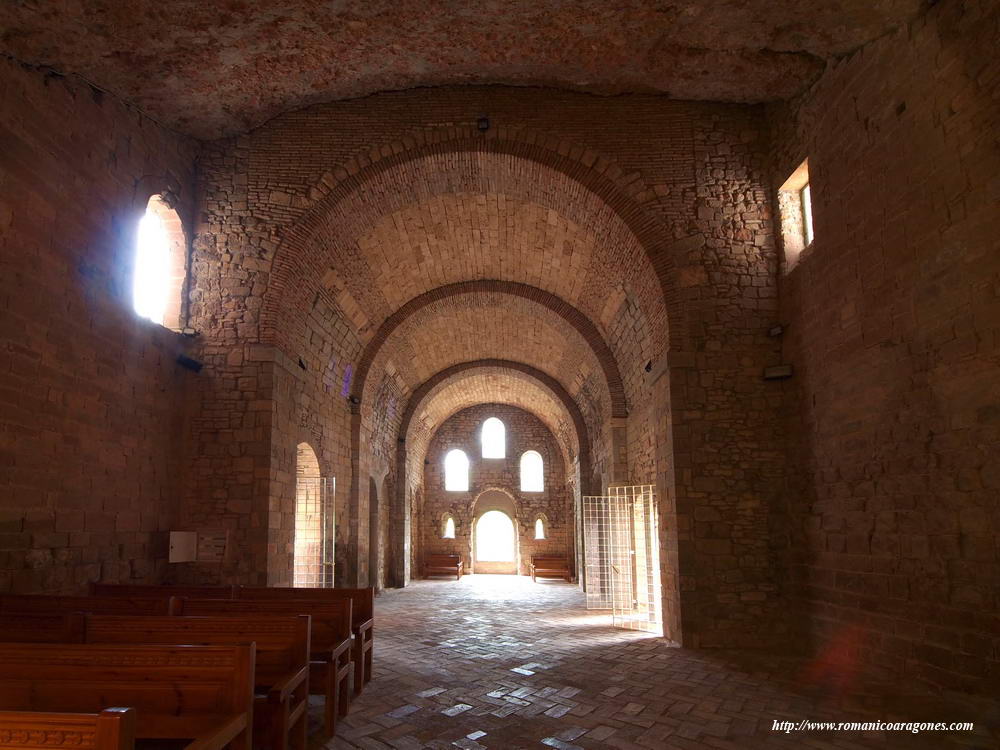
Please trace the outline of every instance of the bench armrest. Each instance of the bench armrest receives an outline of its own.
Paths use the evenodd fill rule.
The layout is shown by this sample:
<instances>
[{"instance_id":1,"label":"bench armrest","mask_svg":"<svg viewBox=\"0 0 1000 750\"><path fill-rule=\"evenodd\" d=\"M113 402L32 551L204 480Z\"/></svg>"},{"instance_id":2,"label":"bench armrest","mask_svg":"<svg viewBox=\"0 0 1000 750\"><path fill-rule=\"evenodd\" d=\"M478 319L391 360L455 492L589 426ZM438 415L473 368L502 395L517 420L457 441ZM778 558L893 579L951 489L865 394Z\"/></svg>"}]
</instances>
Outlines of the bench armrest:
<instances>
[{"instance_id":1,"label":"bench armrest","mask_svg":"<svg viewBox=\"0 0 1000 750\"><path fill-rule=\"evenodd\" d=\"M308 675L308 665L303 667L288 674L283 677L270 687L267 697L269 703L278 703L285 702L296 688L303 684Z\"/></svg>"},{"instance_id":2,"label":"bench armrest","mask_svg":"<svg viewBox=\"0 0 1000 750\"><path fill-rule=\"evenodd\" d=\"M352 628L353 633L356 637L361 638L363 634L367 632L372 630L373 626L373 618L363 622Z\"/></svg>"},{"instance_id":3,"label":"bench armrest","mask_svg":"<svg viewBox=\"0 0 1000 750\"><path fill-rule=\"evenodd\" d=\"M345 638L341 643L332 649L329 655L332 662L336 662L340 656L349 651L352 644L351 638Z\"/></svg>"}]
</instances>

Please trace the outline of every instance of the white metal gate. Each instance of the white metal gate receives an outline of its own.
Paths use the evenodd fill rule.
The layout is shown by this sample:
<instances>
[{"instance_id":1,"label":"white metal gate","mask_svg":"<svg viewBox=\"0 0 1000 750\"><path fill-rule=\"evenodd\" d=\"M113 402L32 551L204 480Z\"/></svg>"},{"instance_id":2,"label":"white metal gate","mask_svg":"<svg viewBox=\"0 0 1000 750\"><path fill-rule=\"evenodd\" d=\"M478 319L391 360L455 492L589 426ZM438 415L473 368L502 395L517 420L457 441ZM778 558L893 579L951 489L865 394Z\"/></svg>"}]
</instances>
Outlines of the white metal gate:
<instances>
[{"instance_id":1,"label":"white metal gate","mask_svg":"<svg viewBox=\"0 0 1000 750\"><path fill-rule=\"evenodd\" d=\"M293 567L293 587L332 587L334 583L335 496L335 478L311 477L298 477L296 483L295 528Z\"/></svg>"},{"instance_id":2,"label":"white metal gate","mask_svg":"<svg viewBox=\"0 0 1000 750\"><path fill-rule=\"evenodd\" d=\"M608 496L587 496L583 498L583 516L588 609L610 609L615 627L662 634L662 603L660 577L657 509L652 485L610 487Z\"/></svg>"}]
</instances>

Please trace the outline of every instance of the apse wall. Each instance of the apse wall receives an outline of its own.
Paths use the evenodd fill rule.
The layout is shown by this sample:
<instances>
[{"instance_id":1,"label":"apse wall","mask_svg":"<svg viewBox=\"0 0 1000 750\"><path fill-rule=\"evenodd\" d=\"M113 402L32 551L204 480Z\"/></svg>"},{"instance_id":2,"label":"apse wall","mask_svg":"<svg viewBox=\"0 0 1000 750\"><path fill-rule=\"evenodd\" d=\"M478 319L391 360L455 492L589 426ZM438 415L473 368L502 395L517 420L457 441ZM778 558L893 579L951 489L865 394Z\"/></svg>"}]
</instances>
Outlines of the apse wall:
<instances>
[{"instance_id":1,"label":"apse wall","mask_svg":"<svg viewBox=\"0 0 1000 750\"><path fill-rule=\"evenodd\" d=\"M854 656L854 667L944 686L997 691L1000 680L1000 565L998 497L1000 486L1000 251L995 230L1000 194L998 151L1000 72L995 50L998 14L984 3L952 2L937 5L911 27L873 43L831 69L804 99L774 110L775 188L808 156L816 240L781 278L784 359L796 367L789 388L789 464L798 468L789 489L792 542L799 602L808 616L809 636L818 650L839 649Z\"/></svg>"},{"instance_id":2,"label":"apse wall","mask_svg":"<svg viewBox=\"0 0 1000 750\"><path fill-rule=\"evenodd\" d=\"M549 429L536 416L518 408L500 404L483 404L457 412L440 426L430 441L423 471L422 504L414 527L421 538L423 554L460 554L468 569L474 561L471 556L472 526L476 517L476 500L484 492L496 488L510 495L516 512L520 557L520 575L530 574L531 557L535 554L574 557L573 493L560 448ZM444 463L446 454L454 449L465 451L470 463L468 492L453 492L445 490ZM500 419L506 427L506 457L502 459L482 458L480 435L483 422L491 416ZM544 493L522 492L520 488L520 457L527 450L536 450L542 455L544 470ZM454 540L442 538L445 515L453 515L456 525ZM546 539L535 540L534 523L539 516L545 519Z\"/></svg>"},{"instance_id":3,"label":"apse wall","mask_svg":"<svg viewBox=\"0 0 1000 750\"><path fill-rule=\"evenodd\" d=\"M190 234L195 144L169 132L112 97L80 81L2 59L0 69L0 374L0 591L81 591L89 581L158 582L165 569L169 528L180 489L182 425L188 385L195 376L174 361L188 347L183 336L137 317L132 308L131 275L138 224L151 194L169 191Z\"/></svg>"}]
</instances>

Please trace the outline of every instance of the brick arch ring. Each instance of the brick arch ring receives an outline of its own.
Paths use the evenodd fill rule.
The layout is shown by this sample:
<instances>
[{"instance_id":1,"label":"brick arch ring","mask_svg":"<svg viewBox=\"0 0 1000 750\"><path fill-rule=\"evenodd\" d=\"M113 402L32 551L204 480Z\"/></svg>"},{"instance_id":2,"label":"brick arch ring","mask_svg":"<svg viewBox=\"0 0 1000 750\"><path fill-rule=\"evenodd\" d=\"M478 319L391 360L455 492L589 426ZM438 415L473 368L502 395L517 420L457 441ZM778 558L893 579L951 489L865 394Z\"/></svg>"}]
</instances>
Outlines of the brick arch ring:
<instances>
[{"instance_id":1,"label":"brick arch ring","mask_svg":"<svg viewBox=\"0 0 1000 750\"><path fill-rule=\"evenodd\" d=\"M367 378L375 359L384 343L406 320L417 312L435 303L455 296L472 293L500 293L523 298L544 306L554 312L575 328L589 345L602 369L606 379L612 417L627 417L627 404L624 387L617 362L610 348L592 321L576 308L550 292L518 282L491 280L477 280L445 285L429 291L414 298L405 304L383 322L366 346L359 361L352 390L353 410L359 410L362 401Z\"/></svg>"},{"instance_id":2,"label":"brick arch ring","mask_svg":"<svg viewBox=\"0 0 1000 750\"><path fill-rule=\"evenodd\" d=\"M589 483L591 452L588 428L577 403L559 381L544 372L524 363L502 359L481 359L453 365L440 371L426 380L413 392L401 417L400 436L406 438L413 418L424 401L437 386L463 374L480 369L493 368L511 370L531 377L553 393L566 409L573 423L577 439L581 481ZM399 465L399 469L405 472L405 466Z\"/></svg>"},{"instance_id":3,"label":"brick arch ring","mask_svg":"<svg viewBox=\"0 0 1000 750\"><path fill-rule=\"evenodd\" d=\"M325 174L309 190L310 196L319 196L301 219L283 231L272 267L272 294L265 295L260 321L261 335L275 331L286 291L295 286L296 251L305 249L320 228L325 217L336 210L336 206L377 179L382 173L406 163L431 156L470 152L513 157L535 162L562 174L599 198L619 217L644 250L658 280L669 325L667 346L671 351L687 350L684 304L674 259L669 247L673 240L668 228L644 205L653 201L654 192L644 184L639 173L626 174L610 160L589 149L572 142L521 129L502 127L483 135L470 126L417 132L403 141L384 145Z\"/></svg>"}]
</instances>

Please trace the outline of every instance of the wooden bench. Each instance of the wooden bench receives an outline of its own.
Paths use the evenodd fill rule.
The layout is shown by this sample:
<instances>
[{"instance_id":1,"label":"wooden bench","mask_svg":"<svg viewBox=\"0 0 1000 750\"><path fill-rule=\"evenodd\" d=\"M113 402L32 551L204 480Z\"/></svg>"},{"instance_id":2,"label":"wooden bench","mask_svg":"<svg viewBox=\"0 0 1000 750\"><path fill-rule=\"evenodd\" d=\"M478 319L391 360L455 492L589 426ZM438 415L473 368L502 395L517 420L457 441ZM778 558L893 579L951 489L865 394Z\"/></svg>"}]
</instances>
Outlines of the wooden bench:
<instances>
[{"instance_id":1,"label":"wooden bench","mask_svg":"<svg viewBox=\"0 0 1000 750\"><path fill-rule=\"evenodd\" d=\"M227 599L234 595L239 599L295 599L324 601L337 600L352 600L352 631L354 635L354 653L352 659L355 671L354 692L360 695L364 685L372 679L374 634L373 627L374 603L374 589L260 587L234 586L168 586L116 584L92 584L92 590L101 592L109 598L116 595L142 597L158 596L185 596L184 592L188 591L187 599L206 598Z\"/></svg>"},{"instance_id":2,"label":"wooden bench","mask_svg":"<svg viewBox=\"0 0 1000 750\"><path fill-rule=\"evenodd\" d=\"M80 613L61 614L26 612L0 613L0 642L83 643L84 629L84 615Z\"/></svg>"},{"instance_id":3,"label":"wooden bench","mask_svg":"<svg viewBox=\"0 0 1000 750\"><path fill-rule=\"evenodd\" d=\"M313 601L331 601L350 600L352 604L352 630L354 637L354 652L352 658L355 670L354 691L356 695L361 693L365 684L372 679L374 630L374 588L300 588L274 587L239 587L238 594L241 599L273 599L284 600L295 599Z\"/></svg>"},{"instance_id":4,"label":"wooden bench","mask_svg":"<svg viewBox=\"0 0 1000 750\"><path fill-rule=\"evenodd\" d=\"M183 585L118 584L91 583L89 587L91 596L120 596L144 598L153 597L190 597L220 599L235 599L238 586L230 585L213 586Z\"/></svg>"},{"instance_id":5,"label":"wooden bench","mask_svg":"<svg viewBox=\"0 0 1000 750\"><path fill-rule=\"evenodd\" d=\"M210 646L10 643L0 645L0 710L21 711L97 712L112 706L127 706L136 708L136 739L191 739L188 750L212 750L229 746L241 750L251 750L254 645Z\"/></svg>"},{"instance_id":6,"label":"wooden bench","mask_svg":"<svg viewBox=\"0 0 1000 750\"><path fill-rule=\"evenodd\" d=\"M325 696L324 728L328 737L333 736L336 730L337 718L347 715L350 703L349 681L352 673L351 650L351 619L352 605L350 600L314 601L181 599L180 614L199 616L218 616L230 618L244 618L265 615L309 615L311 619L310 669L309 688L311 694Z\"/></svg>"},{"instance_id":7,"label":"wooden bench","mask_svg":"<svg viewBox=\"0 0 1000 750\"><path fill-rule=\"evenodd\" d=\"M547 556L533 556L531 564L531 577L534 582L536 577L549 578L562 578L569 583L572 578L572 573L569 561L567 557Z\"/></svg>"},{"instance_id":8,"label":"wooden bench","mask_svg":"<svg viewBox=\"0 0 1000 750\"><path fill-rule=\"evenodd\" d=\"M87 615L84 621L84 641L92 643L225 645L254 642L256 647L254 681L256 693L253 716L255 746L281 750L306 748L310 635L310 616L246 615L238 617L183 617Z\"/></svg>"},{"instance_id":9,"label":"wooden bench","mask_svg":"<svg viewBox=\"0 0 1000 750\"><path fill-rule=\"evenodd\" d=\"M63 614L71 612L85 612L105 614L122 614L169 615L176 602L170 597L131 597L103 596L99 597L51 595L0 595L0 614L15 612L20 613L34 613Z\"/></svg>"},{"instance_id":10,"label":"wooden bench","mask_svg":"<svg viewBox=\"0 0 1000 750\"><path fill-rule=\"evenodd\" d=\"M455 575L459 581L463 574L463 563L459 555L443 554L428 554L425 559L423 569L424 577L426 578L432 575Z\"/></svg>"},{"instance_id":11,"label":"wooden bench","mask_svg":"<svg viewBox=\"0 0 1000 750\"><path fill-rule=\"evenodd\" d=\"M133 708L105 708L99 713L64 713L21 711L0 711L0 748L20 748L24 750L43 750L48 747L59 750L70 747L74 750L134 750L136 713Z\"/></svg>"}]
</instances>

